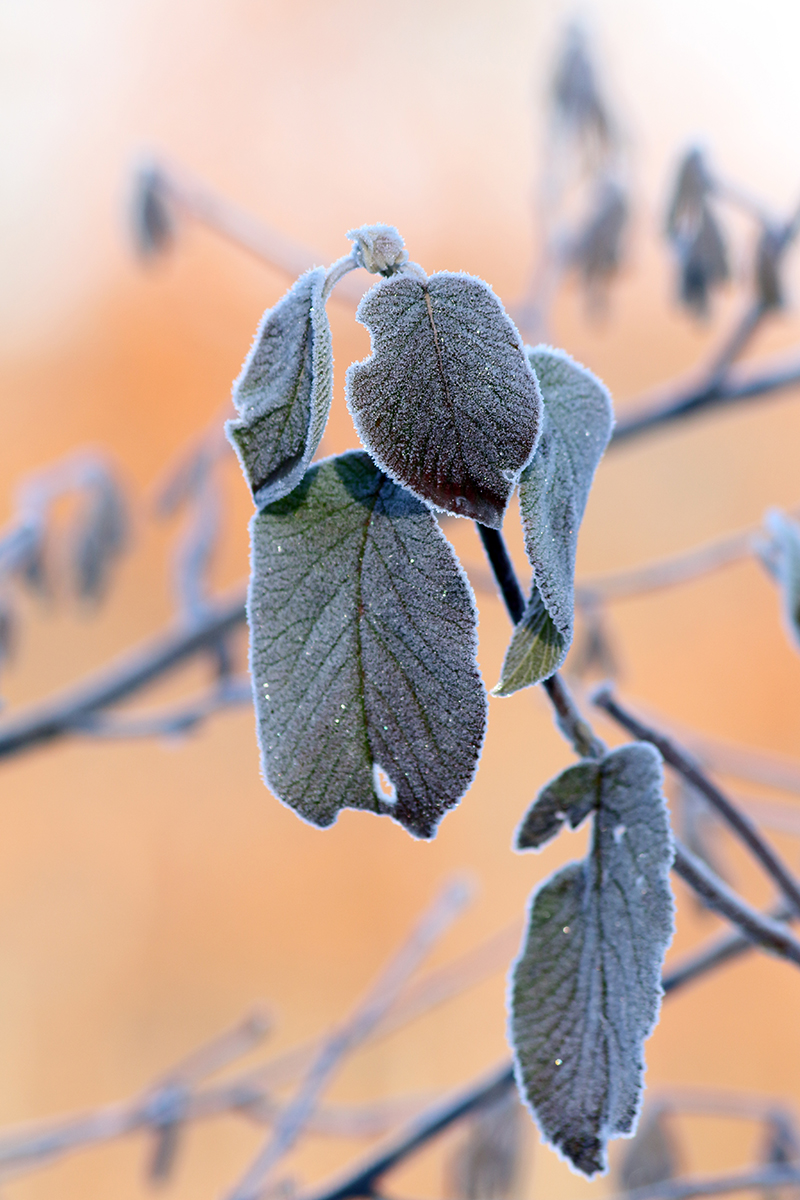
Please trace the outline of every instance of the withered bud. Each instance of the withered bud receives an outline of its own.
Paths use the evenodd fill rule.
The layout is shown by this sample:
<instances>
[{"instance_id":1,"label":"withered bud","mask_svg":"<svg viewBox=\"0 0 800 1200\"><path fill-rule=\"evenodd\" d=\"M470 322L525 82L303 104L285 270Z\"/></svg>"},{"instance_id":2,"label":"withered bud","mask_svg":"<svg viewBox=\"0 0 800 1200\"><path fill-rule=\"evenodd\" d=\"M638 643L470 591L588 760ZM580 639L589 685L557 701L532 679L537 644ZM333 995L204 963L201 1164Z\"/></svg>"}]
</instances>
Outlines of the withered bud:
<instances>
[{"instance_id":1,"label":"withered bud","mask_svg":"<svg viewBox=\"0 0 800 1200\"><path fill-rule=\"evenodd\" d=\"M382 224L374 224L348 231L347 237L355 243L355 252L361 266L370 272L389 276L398 271L408 260L408 253L405 249L403 239L395 227Z\"/></svg>"}]
</instances>

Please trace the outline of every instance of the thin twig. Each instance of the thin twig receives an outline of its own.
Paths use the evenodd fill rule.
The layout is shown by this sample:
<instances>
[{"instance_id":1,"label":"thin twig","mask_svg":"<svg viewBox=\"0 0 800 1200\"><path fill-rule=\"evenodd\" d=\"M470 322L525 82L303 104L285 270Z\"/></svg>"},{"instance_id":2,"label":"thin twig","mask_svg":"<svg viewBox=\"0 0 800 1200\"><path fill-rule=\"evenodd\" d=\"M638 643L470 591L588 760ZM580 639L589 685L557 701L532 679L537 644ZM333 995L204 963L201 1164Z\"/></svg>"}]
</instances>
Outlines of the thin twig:
<instances>
[{"instance_id":1,"label":"thin twig","mask_svg":"<svg viewBox=\"0 0 800 1200\"><path fill-rule=\"evenodd\" d=\"M745 934L762 946L800 965L800 942L783 924L761 914L730 889L705 863L675 839L675 856L673 868L711 908L739 926Z\"/></svg>"},{"instance_id":2,"label":"thin twig","mask_svg":"<svg viewBox=\"0 0 800 1200\"><path fill-rule=\"evenodd\" d=\"M240 591L230 599L210 605L206 615L195 623L180 626L172 632L138 647L89 680L26 713L0 723L0 759L80 730L88 717L138 692L197 654L207 653L220 636L245 623L245 601Z\"/></svg>"},{"instance_id":3,"label":"thin twig","mask_svg":"<svg viewBox=\"0 0 800 1200\"><path fill-rule=\"evenodd\" d=\"M691 1197L721 1195L735 1192L796 1186L800 1181L800 1166L768 1166L734 1175L667 1181L645 1185L611 1197L610 1200L691 1200Z\"/></svg>"},{"instance_id":4,"label":"thin twig","mask_svg":"<svg viewBox=\"0 0 800 1200\"><path fill-rule=\"evenodd\" d=\"M594 693L593 702L636 738L656 746L666 762L703 795L727 822L766 870L796 911L800 913L800 884L778 856L761 836L757 828L673 741L659 732L644 725L618 703L607 686Z\"/></svg>"},{"instance_id":5,"label":"thin twig","mask_svg":"<svg viewBox=\"0 0 800 1200\"><path fill-rule=\"evenodd\" d=\"M134 739L181 736L191 732L212 715L223 710L252 703L252 684L248 674L239 678L226 679L196 699L160 712L145 714L127 719L110 717L94 712L75 722L74 727L75 731L92 737L109 740Z\"/></svg>"},{"instance_id":6,"label":"thin twig","mask_svg":"<svg viewBox=\"0 0 800 1200\"><path fill-rule=\"evenodd\" d=\"M552 704L559 729L580 757L601 757L606 748L582 716L569 690L561 677L556 673L548 679L543 681L542 685ZM525 600L501 531L476 523L480 537L512 623L516 625L521 621L525 610Z\"/></svg>"},{"instance_id":7,"label":"thin twig","mask_svg":"<svg viewBox=\"0 0 800 1200\"><path fill-rule=\"evenodd\" d=\"M662 978L662 987L666 995L714 969L739 957L753 949L754 944L752 939L739 933L724 935L713 940L711 944L693 954L688 955L668 970ZM796 919L797 915L793 907L785 904L775 908L767 915L777 921L786 921Z\"/></svg>"},{"instance_id":8,"label":"thin twig","mask_svg":"<svg viewBox=\"0 0 800 1200\"><path fill-rule=\"evenodd\" d=\"M231 1193L231 1200L257 1200L272 1169L295 1143L313 1110L325 1085L346 1054L366 1039L395 1001L410 976L460 912L469 898L470 889L461 881L448 887L418 924L408 941L349 1020L324 1043L296 1095L278 1119L273 1134Z\"/></svg>"},{"instance_id":9,"label":"thin twig","mask_svg":"<svg viewBox=\"0 0 800 1200\"><path fill-rule=\"evenodd\" d=\"M159 162L151 168L152 178L169 203L185 214L294 279L313 266L324 263L325 257L294 241L281 232L269 226L215 191L201 180L173 164ZM333 295L351 305L357 304L368 285L349 276L339 284Z\"/></svg>"}]
</instances>

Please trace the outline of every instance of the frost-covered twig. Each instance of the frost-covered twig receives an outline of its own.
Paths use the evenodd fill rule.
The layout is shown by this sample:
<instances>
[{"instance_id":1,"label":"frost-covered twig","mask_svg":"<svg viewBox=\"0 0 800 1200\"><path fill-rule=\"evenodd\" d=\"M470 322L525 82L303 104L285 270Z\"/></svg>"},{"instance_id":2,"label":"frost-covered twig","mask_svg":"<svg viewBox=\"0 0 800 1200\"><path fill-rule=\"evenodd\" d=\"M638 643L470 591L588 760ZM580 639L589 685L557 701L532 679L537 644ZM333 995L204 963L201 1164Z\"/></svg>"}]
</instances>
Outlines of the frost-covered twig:
<instances>
[{"instance_id":1,"label":"frost-covered twig","mask_svg":"<svg viewBox=\"0 0 800 1200\"><path fill-rule=\"evenodd\" d=\"M294 279L313 266L325 262L325 257L298 243L265 223L217 192L206 183L184 169L161 160L142 166L136 175L134 201L134 220L140 248L151 255L158 247L147 241L147 231L141 217L151 205L164 205L163 222L168 225L172 211L191 218ZM352 305L357 304L367 287L350 275L337 286L334 296Z\"/></svg>"},{"instance_id":2,"label":"frost-covered twig","mask_svg":"<svg viewBox=\"0 0 800 1200\"><path fill-rule=\"evenodd\" d=\"M800 884L760 834L756 827L705 774L696 763L669 738L639 721L616 701L608 687L603 687L594 694L593 702L636 738L656 746L666 762L703 795L736 833L778 886L788 901L800 912Z\"/></svg>"},{"instance_id":3,"label":"frost-covered twig","mask_svg":"<svg viewBox=\"0 0 800 1200\"><path fill-rule=\"evenodd\" d=\"M730 1193L797 1186L800 1182L800 1166L766 1166L733 1175L666 1181L647 1185L624 1192L610 1198L610 1200L692 1200L693 1197L723 1195Z\"/></svg>"},{"instance_id":4,"label":"frost-covered twig","mask_svg":"<svg viewBox=\"0 0 800 1200\"><path fill-rule=\"evenodd\" d=\"M745 934L764 948L773 951L800 966L800 942L783 924L761 914L730 889L705 863L675 839L674 871L713 909L740 927Z\"/></svg>"}]
</instances>

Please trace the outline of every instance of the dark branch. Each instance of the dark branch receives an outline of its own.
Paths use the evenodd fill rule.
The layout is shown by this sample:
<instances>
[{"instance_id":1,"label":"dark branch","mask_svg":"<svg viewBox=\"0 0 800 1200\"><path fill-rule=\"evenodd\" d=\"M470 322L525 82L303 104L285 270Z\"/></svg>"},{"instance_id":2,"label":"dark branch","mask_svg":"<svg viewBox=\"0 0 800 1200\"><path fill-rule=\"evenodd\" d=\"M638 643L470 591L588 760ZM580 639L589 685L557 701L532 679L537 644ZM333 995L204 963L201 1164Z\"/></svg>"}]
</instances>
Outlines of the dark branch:
<instances>
[{"instance_id":1,"label":"dark branch","mask_svg":"<svg viewBox=\"0 0 800 1200\"><path fill-rule=\"evenodd\" d=\"M744 934L762 946L800 965L800 941L780 922L761 914L730 889L705 863L676 840L674 870L710 907L740 927Z\"/></svg>"},{"instance_id":2,"label":"dark branch","mask_svg":"<svg viewBox=\"0 0 800 1200\"><path fill-rule=\"evenodd\" d=\"M202 619L138 648L89 681L14 719L0 723L0 759L79 731L94 714L132 695L197 654L212 649L221 637L245 621L244 595L238 593L226 603L210 606Z\"/></svg>"},{"instance_id":3,"label":"dark branch","mask_svg":"<svg viewBox=\"0 0 800 1200\"><path fill-rule=\"evenodd\" d=\"M732 961L755 947L752 939L741 934L735 933L725 935L715 940L704 949L687 956L662 977L662 985L665 995L703 975L716 967ZM797 917L794 909L788 905L781 905L768 914L773 920L784 921Z\"/></svg>"},{"instance_id":4,"label":"dark branch","mask_svg":"<svg viewBox=\"0 0 800 1200\"><path fill-rule=\"evenodd\" d=\"M760 834L756 827L700 769L692 759L668 737L644 725L618 704L608 688L601 688L593 697L593 702L636 738L656 746L665 761L704 796L737 834L781 890L796 912L800 912L800 884Z\"/></svg>"}]
</instances>

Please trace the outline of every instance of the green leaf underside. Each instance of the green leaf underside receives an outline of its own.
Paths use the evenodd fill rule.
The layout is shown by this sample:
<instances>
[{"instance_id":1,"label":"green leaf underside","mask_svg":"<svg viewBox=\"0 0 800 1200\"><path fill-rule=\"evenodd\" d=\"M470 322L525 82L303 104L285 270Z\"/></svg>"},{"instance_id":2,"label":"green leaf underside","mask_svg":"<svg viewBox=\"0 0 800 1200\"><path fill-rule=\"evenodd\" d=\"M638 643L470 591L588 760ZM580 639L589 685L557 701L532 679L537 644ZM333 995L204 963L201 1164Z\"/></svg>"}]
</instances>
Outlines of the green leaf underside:
<instances>
[{"instance_id":1,"label":"green leaf underside","mask_svg":"<svg viewBox=\"0 0 800 1200\"><path fill-rule=\"evenodd\" d=\"M495 694L506 695L549 677L562 665L572 642L574 625L574 572L578 534L594 473L609 439L614 418L607 389L593 374L560 351L541 346L526 352L539 381L543 399L543 419L539 441L532 459L521 474L519 492L526 551L533 570L531 596L524 615L512 637ZM542 617L543 607L550 621Z\"/></svg>"},{"instance_id":2,"label":"green leaf underside","mask_svg":"<svg viewBox=\"0 0 800 1200\"><path fill-rule=\"evenodd\" d=\"M492 690L492 695L507 696L530 684L547 678L555 672L563 661L568 647L564 637L547 611L535 582L521 622L516 626L504 660L500 683Z\"/></svg>"},{"instance_id":3,"label":"green leaf underside","mask_svg":"<svg viewBox=\"0 0 800 1200\"><path fill-rule=\"evenodd\" d=\"M259 509L284 497L299 484L321 441L333 395L333 363L331 333L322 295L326 272L321 266L305 273L276 305L264 314L249 354L232 393L240 417L226 422L226 432L236 451Z\"/></svg>"},{"instance_id":4,"label":"green leaf underside","mask_svg":"<svg viewBox=\"0 0 800 1200\"><path fill-rule=\"evenodd\" d=\"M469 275L441 272L424 282L408 274L380 281L361 301L356 317L371 331L372 355L347 371L347 399L362 441L383 470L426 501L442 509L498 529L519 472L529 460L538 436L541 401L536 379L525 356L519 334L488 285Z\"/></svg>"},{"instance_id":5,"label":"green leaf underside","mask_svg":"<svg viewBox=\"0 0 800 1200\"><path fill-rule=\"evenodd\" d=\"M673 906L668 877L673 851L662 787L662 769L658 753L650 746L635 743L611 751L587 773L583 808L596 807L591 848L586 860L563 868L541 886L532 899L526 942L513 974L511 1032L518 1080L546 1139L586 1176L606 1169L607 1139L632 1132L640 1106L644 1069L643 1044L656 1023L661 995L661 967L673 931ZM580 807L579 775L562 790L575 809ZM543 797L560 786L558 779L542 792Z\"/></svg>"},{"instance_id":6,"label":"green leaf underside","mask_svg":"<svg viewBox=\"0 0 800 1200\"><path fill-rule=\"evenodd\" d=\"M517 833L516 846L518 850L538 849L558 833L566 820L574 831L600 803L602 767L601 760L583 760L564 771L542 790L523 820Z\"/></svg>"},{"instance_id":7,"label":"green leaf underside","mask_svg":"<svg viewBox=\"0 0 800 1200\"><path fill-rule=\"evenodd\" d=\"M252 518L252 569L248 603L252 672L263 772L272 791L314 825L329 826L344 806L389 813L417 837L431 837L444 812L458 802L473 780L486 727L486 698L476 661L476 613L469 585L429 508L384 475L363 452L351 452L313 467L294 493ZM388 799L376 777L379 768L392 783L395 797Z\"/></svg>"}]
</instances>

